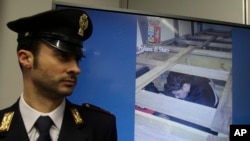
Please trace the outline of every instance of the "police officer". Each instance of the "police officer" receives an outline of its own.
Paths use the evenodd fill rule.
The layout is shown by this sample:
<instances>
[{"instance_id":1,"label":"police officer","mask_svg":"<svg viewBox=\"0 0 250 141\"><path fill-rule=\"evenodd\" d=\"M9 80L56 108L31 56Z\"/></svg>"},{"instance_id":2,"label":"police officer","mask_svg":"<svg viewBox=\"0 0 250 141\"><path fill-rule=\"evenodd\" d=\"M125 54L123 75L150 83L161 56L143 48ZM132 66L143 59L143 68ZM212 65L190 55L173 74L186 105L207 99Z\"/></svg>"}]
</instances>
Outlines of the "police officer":
<instances>
[{"instance_id":1,"label":"police officer","mask_svg":"<svg viewBox=\"0 0 250 141\"><path fill-rule=\"evenodd\" d=\"M89 104L77 105L70 102L65 97L71 95L77 83L77 77L80 72L78 64L80 59L85 56L82 50L82 43L90 37L92 32L92 23L90 18L84 11L77 9L59 9L48 11L31 16L12 21L7 24L10 29L18 34L18 39L17 56L23 76L23 91L16 103L9 107L0 111L0 141L18 141L16 140L29 141L43 140L50 141L117 141L116 121L114 115L98 107Z\"/></svg>"}]
</instances>

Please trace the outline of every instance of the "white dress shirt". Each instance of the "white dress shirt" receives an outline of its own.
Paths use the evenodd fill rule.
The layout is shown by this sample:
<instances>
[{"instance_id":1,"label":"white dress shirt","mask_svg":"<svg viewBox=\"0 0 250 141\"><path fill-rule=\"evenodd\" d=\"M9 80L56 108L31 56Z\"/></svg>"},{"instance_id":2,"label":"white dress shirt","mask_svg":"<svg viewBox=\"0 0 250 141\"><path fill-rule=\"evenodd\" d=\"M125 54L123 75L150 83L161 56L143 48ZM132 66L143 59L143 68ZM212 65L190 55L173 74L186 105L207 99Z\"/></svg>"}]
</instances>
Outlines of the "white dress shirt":
<instances>
[{"instance_id":1,"label":"white dress shirt","mask_svg":"<svg viewBox=\"0 0 250 141\"><path fill-rule=\"evenodd\" d=\"M19 105L20 110L23 121L30 141L35 141L37 140L39 136L39 132L38 131L34 126L35 123L39 116L48 116L52 119L54 123L50 129L50 135L52 139L52 141L57 141L58 139L62 123L65 106L65 98L63 101L56 109L49 113L42 113L38 111L37 111L28 105L25 101L22 94L20 98Z\"/></svg>"}]
</instances>

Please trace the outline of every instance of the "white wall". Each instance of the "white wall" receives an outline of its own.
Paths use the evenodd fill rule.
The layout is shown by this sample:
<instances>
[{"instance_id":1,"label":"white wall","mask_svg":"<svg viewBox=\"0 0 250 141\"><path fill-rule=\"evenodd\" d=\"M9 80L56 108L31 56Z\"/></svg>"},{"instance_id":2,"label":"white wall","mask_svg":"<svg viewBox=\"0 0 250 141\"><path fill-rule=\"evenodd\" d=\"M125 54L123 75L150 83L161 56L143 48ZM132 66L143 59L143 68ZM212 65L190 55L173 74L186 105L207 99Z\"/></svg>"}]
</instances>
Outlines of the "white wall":
<instances>
[{"instance_id":1,"label":"white wall","mask_svg":"<svg viewBox=\"0 0 250 141\"><path fill-rule=\"evenodd\" d=\"M245 22L244 13L244 0L153 0L155 1L149 0L128 0L128 9L142 10L147 11L168 14L178 15L192 17L209 19L238 23L243 23Z\"/></svg>"},{"instance_id":2,"label":"white wall","mask_svg":"<svg viewBox=\"0 0 250 141\"><path fill-rule=\"evenodd\" d=\"M94 7L109 8L119 8L121 4L120 0L53 0L53 3L61 4L60 3L71 5L78 6L87 6Z\"/></svg>"},{"instance_id":3,"label":"white wall","mask_svg":"<svg viewBox=\"0 0 250 141\"><path fill-rule=\"evenodd\" d=\"M246 24L250 25L250 0L246 0Z\"/></svg>"},{"instance_id":4,"label":"white wall","mask_svg":"<svg viewBox=\"0 0 250 141\"><path fill-rule=\"evenodd\" d=\"M17 36L14 32L10 31L6 26L7 22L24 16L29 16L35 13L51 9L52 5L52 0L42 0L44 1L36 0L0 0L0 18L1 16L0 23L0 69L0 109L9 105L16 101L18 97L22 91L22 76L17 62L16 51L17 44L16 40Z\"/></svg>"}]
</instances>

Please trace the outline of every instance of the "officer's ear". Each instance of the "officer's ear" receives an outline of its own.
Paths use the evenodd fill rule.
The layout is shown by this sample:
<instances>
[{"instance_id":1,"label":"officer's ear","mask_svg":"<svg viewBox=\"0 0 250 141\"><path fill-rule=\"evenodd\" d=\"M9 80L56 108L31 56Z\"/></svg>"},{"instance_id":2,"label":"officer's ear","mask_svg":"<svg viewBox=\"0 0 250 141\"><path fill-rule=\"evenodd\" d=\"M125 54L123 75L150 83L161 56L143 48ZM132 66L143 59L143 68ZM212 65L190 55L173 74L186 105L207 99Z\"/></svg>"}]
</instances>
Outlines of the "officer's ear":
<instances>
[{"instance_id":1,"label":"officer's ear","mask_svg":"<svg viewBox=\"0 0 250 141\"><path fill-rule=\"evenodd\" d=\"M22 67L23 68L30 69L32 67L33 61L33 54L29 51L21 49L21 50L18 51L17 54L18 59L20 64Z\"/></svg>"}]
</instances>

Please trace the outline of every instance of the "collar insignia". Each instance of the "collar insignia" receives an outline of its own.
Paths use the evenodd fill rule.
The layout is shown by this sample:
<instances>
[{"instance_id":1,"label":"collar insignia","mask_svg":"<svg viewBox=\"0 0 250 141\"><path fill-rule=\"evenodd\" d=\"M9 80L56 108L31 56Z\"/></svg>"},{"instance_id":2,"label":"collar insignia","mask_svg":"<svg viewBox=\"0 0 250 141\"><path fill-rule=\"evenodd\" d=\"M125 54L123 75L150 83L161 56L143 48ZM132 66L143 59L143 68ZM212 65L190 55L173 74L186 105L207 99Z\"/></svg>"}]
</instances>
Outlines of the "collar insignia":
<instances>
[{"instance_id":1,"label":"collar insignia","mask_svg":"<svg viewBox=\"0 0 250 141\"><path fill-rule=\"evenodd\" d=\"M25 32L24 35L26 37L30 35L30 33L29 32Z\"/></svg>"},{"instance_id":2,"label":"collar insignia","mask_svg":"<svg viewBox=\"0 0 250 141\"><path fill-rule=\"evenodd\" d=\"M74 120L77 125L82 125L84 123L82 118L80 114L76 108L72 108L69 110L71 110Z\"/></svg>"},{"instance_id":3,"label":"collar insignia","mask_svg":"<svg viewBox=\"0 0 250 141\"><path fill-rule=\"evenodd\" d=\"M78 34L83 37L84 35L84 31L87 29L88 25L88 16L86 14L82 14L82 15L79 20L79 29Z\"/></svg>"},{"instance_id":4,"label":"collar insignia","mask_svg":"<svg viewBox=\"0 0 250 141\"><path fill-rule=\"evenodd\" d=\"M13 117L14 116L14 112L9 112L5 113L3 118L0 124L0 132L4 132L8 131Z\"/></svg>"}]
</instances>

